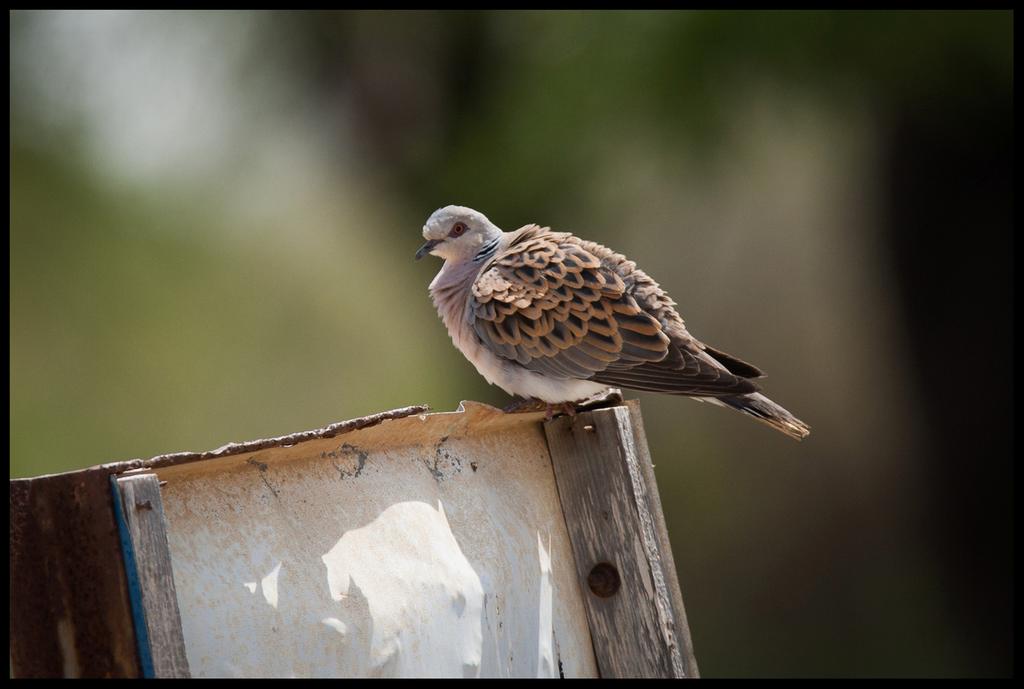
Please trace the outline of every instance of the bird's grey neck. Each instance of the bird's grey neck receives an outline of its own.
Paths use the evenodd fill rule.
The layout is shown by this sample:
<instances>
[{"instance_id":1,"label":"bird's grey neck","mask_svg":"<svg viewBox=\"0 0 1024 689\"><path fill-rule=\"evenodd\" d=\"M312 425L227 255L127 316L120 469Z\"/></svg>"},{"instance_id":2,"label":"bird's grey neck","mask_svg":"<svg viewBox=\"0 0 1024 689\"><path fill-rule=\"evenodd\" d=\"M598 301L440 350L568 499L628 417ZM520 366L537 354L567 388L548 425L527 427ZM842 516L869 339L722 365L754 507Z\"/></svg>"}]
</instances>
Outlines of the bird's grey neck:
<instances>
[{"instance_id":1,"label":"bird's grey neck","mask_svg":"<svg viewBox=\"0 0 1024 689\"><path fill-rule=\"evenodd\" d=\"M484 244L474 257L472 262L478 265L481 264L493 256L496 252L500 242L503 237L499 234Z\"/></svg>"},{"instance_id":2,"label":"bird's grey neck","mask_svg":"<svg viewBox=\"0 0 1024 689\"><path fill-rule=\"evenodd\" d=\"M471 329L466 320L466 312L471 285L479 275L484 266L499 250L505 235L499 231L482 245L475 255L470 258L456 261L447 260L430 285L430 294L441 317L460 350L471 340L470 333Z\"/></svg>"}]
</instances>

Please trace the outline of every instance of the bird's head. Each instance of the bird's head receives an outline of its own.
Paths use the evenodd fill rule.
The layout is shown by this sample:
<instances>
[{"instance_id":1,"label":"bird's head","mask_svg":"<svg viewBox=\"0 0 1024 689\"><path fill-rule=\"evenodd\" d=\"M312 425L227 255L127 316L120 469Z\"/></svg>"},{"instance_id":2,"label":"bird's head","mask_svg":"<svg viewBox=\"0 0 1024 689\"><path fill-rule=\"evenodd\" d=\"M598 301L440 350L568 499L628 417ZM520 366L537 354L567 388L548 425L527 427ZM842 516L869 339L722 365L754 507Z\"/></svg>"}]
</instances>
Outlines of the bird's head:
<instances>
[{"instance_id":1,"label":"bird's head","mask_svg":"<svg viewBox=\"0 0 1024 689\"><path fill-rule=\"evenodd\" d=\"M487 219L482 213L467 207L449 205L434 212L428 219L423 228L423 236L427 241L416 253L417 260L429 253L447 260L458 262L472 259L501 236L502 231Z\"/></svg>"}]
</instances>

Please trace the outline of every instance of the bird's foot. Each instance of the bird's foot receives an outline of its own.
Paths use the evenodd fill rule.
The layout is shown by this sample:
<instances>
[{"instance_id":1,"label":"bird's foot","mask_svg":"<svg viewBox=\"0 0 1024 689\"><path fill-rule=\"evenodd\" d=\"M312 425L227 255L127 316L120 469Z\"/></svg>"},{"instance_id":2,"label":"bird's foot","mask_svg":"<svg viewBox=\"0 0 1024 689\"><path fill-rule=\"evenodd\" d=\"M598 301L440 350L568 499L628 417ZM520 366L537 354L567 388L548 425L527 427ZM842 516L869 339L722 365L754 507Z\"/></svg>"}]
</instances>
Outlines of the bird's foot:
<instances>
[{"instance_id":1,"label":"bird's foot","mask_svg":"<svg viewBox=\"0 0 1024 689\"><path fill-rule=\"evenodd\" d=\"M594 396L574 402L566 402L553 404L534 398L517 398L501 409L505 413L525 413L545 411L545 421L549 421L555 416L561 414L573 417L580 412L621 404L623 400L621 393L618 389L611 388Z\"/></svg>"},{"instance_id":2,"label":"bird's foot","mask_svg":"<svg viewBox=\"0 0 1024 689\"><path fill-rule=\"evenodd\" d=\"M544 420L549 421L554 417L556 409L561 410L561 412L570 417L575 417L577 410L576 404L572 402L563 402L565 403L553 404L546 404L547 407Z\"/></svg>"},{"instance_id":3,"label":"bird's foot","mask_svg":"<svg viewBox=\"0 0 1024 689\"><path fill-rule=\"evenodd\" d=\"M624 399L619 389L615 388L608 389L590 397L574 402L567 402L556 404L546 404L545 420L549 421L559 412L573 418L579 413L603 408L617 406L623 403Z\"/></svg>"},{"instance_id":4,"label":"bird's foot","mask_svg":"<svg viewBox=\"0 0 1024 689\"><path fill-rule=\"evenodd\" d=\"M503 413L523 413L540 411L545 410L546 404L539 400L532 398L525 399L523 398L516 398L513 402L502 408Z\"/></svg>"}]
</instances>

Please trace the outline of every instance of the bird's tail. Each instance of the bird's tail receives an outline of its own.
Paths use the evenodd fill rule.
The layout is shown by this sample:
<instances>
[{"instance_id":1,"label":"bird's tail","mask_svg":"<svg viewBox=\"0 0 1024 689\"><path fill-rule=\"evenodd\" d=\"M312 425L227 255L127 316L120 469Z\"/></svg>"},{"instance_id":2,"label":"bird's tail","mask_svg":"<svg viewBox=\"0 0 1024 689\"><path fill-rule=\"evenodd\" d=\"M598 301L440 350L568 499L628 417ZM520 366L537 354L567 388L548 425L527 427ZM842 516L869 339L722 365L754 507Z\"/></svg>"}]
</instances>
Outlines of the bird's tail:
<instances>
[{"instance_id":1,"label":"bird's tail","mask_svg":"<svg viewBox=\"0 0 1024 689\"><path fill-rule=\"evenodd\" d=\"M752 393L733 397L723 397L706 399L742 412L797 440L801 440L810 434L810 427L795 417L785 409L760 393Z\"/></svg>"}]
</instances>

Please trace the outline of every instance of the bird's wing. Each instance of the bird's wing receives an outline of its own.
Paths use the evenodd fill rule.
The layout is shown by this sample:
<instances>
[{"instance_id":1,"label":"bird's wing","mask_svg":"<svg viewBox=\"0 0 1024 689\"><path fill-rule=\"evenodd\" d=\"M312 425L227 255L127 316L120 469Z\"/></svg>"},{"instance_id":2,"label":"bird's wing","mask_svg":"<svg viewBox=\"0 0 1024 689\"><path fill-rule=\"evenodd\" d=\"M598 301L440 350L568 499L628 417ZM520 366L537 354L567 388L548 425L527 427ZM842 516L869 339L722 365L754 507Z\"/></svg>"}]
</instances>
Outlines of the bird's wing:
<instances>
[{"instance_id":1,"label":"bird's wing","mask_svg":"<svg viewBox=\"0 0 1024 689\"><path fill-rule=\"evenodd\" d=\"M567 233L557 233L534 225L520 229L506 248L485 265L470 290L468 315L481 342L493 353L533 371L557 378L588 380L610 385L677 394L704 395L733 395L756 390L756 386L727 370L702 351L695 340L675 343L657 317L645 309L630 289L632 262L609 263L591 243L584 243Z\"/></svg>"}]
</instances>

